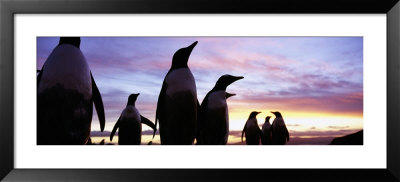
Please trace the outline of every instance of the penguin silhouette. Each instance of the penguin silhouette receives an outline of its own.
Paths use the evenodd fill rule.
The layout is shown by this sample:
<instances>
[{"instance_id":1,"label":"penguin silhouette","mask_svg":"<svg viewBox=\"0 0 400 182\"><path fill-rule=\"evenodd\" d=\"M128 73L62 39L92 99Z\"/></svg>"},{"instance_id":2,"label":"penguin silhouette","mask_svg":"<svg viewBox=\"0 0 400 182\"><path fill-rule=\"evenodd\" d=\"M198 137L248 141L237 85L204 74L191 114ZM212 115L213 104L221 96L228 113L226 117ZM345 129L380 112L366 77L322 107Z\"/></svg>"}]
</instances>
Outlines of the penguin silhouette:
<instances>
[{"instance_id":1,"label":"penguin silhouette","mask_svg":"<svg viewBox=\"0 0 400 182\"><path fill-rule=\"evenodd\" d=\"M98 116L100 124L100 130L104 131L105 120L104 109L102 99L87 62L83 54L80 49L80 37L61 37L58 44L53 50L47 59L42 68L38 73L37 78L37 145L62 145L73 144L77 145L86 144L89 138L91 127L93 108L94 103Z\"/></svg>"},{"instance_id":2,"label":"penguin silhouette","mask_svg":"<svg viewBox=\"0 0 400 182\"><path fill-rule=\"evenodd\" d=\"M119 127L118 140L118 145L140 145L141 143L142 128L142 124L146 124L154 130L153 137L156 131L156 126L148 119L141 115L134 105L139 95L139 94L132 94L129 96L126 108L122 111L121 115L118 120L114 126L112 131L110 135L110 141L112 141L114 134Z\"/></svg>"},{"instance_id":3,"label":"penguin silhouette","mask_svg":"<svg viewBox=\"0 0 400 182\"><path fill-rule=\"evenodd\" d=\"M268 116L265 118L265 122L262 127L262 134L263 132L262 143L264 145L271 145L272 143L272 142L271 125L269 121L271 117L269 116Z\"/></svg>"},{"instance_id":4,"label":"penguin silhouette","mask_svg":"<svg viewBox=\"0 0 400 182\"><path fill-rule=\"evenodd\" d=\"M173 56L171 67L164 79L157 103L156 116L156 127L159 120L159 125L161 144L166 145L181 145L185 144L188 145L193 144L195 138L199 104L197 98L197 94L195 80L187 64L191 53L193 49L197 44L197 41L187 47L179 49Z\"/></svg>"},{"instance_id":5,"label":"penguin silhouette","mask_svg":"<svg viewBox=\"0 0 400 182\"><path fill-rule=\"evenodd\" d=\"M260 144L260 140L262 136L262 132L259 127L258 124L256 116L262 112L259 112L253 111L249 116L248 120L247 120L243 129L241 139L243 143L243 136L245 133L246 140L246 144L249 145L258 145Z\"/></svg>"},{"instance_id":6,"label":"penguin silhouette","mask_svg":"<svg viewBox=\"0 0 400 182\"><path fill-rule=\"evenodd\" d=\"M226 88L231 84L236 81L245 78L241 76L224 75L219 78L214 87L211 91L209 91L202 102L200 112L198 124L198 130L197 139L199 144L212 145L224 145L227 143L229 134L229 122L228 107L226 101L226 99L229 94L230 93L226 93Z\"/></svg>"},{"instance_id":7,"label":"penguin silhouette","mask_svg":"<svg viewBox=\"0 0 400 182\"><path fill-rule=\"evenodd\" d=\"M197 143L195 144L199 145L203 145L204 144L203 139L204 141L203 137L204 139L203 131L202 133L203 129L202 128L201 129L202 125L198 125L198 129L197 130L198 132L196 136ZM225 96L227 100L229 98L236 95L236 94L226 92L226 95Z\"/></svg>"},{"instance_id":8,"label":"penguin silhouette","mask_svg":"<svg viewBox=\"0 0 400 182\"><path fill-rule=\"evenodd\" d=\"M270 112L274 114L276 118L274 120L271 127L272 140L272 144L275 145L285 145L287 141L289 141L290 138L289 133L286 126L283 118L280 112L276 111L277 112Z\"/></svg>"}]
</instances>

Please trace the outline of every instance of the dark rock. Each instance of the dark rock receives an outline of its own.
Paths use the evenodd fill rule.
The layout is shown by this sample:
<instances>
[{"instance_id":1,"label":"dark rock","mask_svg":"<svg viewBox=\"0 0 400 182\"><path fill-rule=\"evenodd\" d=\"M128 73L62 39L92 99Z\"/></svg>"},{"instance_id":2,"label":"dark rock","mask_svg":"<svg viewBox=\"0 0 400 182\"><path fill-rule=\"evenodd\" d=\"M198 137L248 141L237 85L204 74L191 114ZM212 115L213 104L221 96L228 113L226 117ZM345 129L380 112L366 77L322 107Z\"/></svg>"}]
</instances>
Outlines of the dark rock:
<instances>
[{"instance_id":1,"label":"dark rock","mask_svg":"<svg viewBox=\"0 0 400 182\"><path fill-rule=\"evenodd\" d=\"M340 137L334 138L330 144L331 145L363 145L363 130L362 130L355 133L343 136L344 137Z\"/></svg>"}]
</instances>

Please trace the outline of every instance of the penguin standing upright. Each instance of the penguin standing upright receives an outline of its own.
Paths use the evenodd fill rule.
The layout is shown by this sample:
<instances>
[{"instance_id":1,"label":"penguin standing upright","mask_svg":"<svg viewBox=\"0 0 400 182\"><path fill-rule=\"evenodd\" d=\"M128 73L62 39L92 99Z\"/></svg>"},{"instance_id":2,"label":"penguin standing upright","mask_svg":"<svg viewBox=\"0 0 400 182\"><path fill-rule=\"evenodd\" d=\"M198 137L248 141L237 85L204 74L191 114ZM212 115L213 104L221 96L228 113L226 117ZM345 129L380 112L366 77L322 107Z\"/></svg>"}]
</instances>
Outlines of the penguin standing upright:
<instances>
[{"instance_id":1,"label":"penguin standing upright","mask_svg":"<svg viewBox=\"0 0 400 182\"><path fill-rule=\"evenodd\" d=\"M243 129L241 139L243 143L243 136L245 133L246 139L246 144L249 145L258 145L260 144L260 140L262 136L262 133L258 125L257 119L256 117L260 112L253 111L249 116L248 120L247 120Z\"/></svg>"},{"instance_id":2,"label":"penguin standing upright","mask_svg":"<svg viewBox=\"0 0 400 182\"><path fill-rule=\"evenodd\" d=\"M195 144L199 145L203 145L204 143L203 139L204 140L203 130L200 119L199 118L197 132L196 137L197 143ZM231 97L237 95L235 94L226 92L225 96L226 98L227 99Z\"/></svg>"},{"instance_id":3,"label":"penguin standing upright","mask_svg":"<svg viewBox=\"0 0 400 182\"><path fill-rule=\"evenodd\" d=\"M100 130L104 131L105 120L103 102L99 91L94 80L86 60L80 49L80 37L61 37L57 46L48 57L37 77L37 144L42 145L85 144L89 139L94 102L100 123Z\"/></svg>"},{"instance_id":4,"label":"penguin standing upright","mask_svg":"<svg viewBox=\"0 0 400 182\"><path fill-rule=\"evenodd\" d=\"M152 128L154 131L153 137L155 135L156 129L155 125L148 119L141 115L135 106L135 103L139 94L140 93L136 94L131 94L128 99L128 102L126 107L121 114L121 115L118 120L114 126L110 136L110 141L112 141L114 135L117 129L119 128L118 139L118 144L121 145L140 145L141 142L142 128L141 124L145 124Z\"/></svg>"},{"instance_id":5,"label":"penguin standing upright","mask_svg":"<svg viewBox=\"0 0 400 182\"><path fill-rule=\"evenodd\" d=\"M277 112L272 112L276 117L273 122L271 128L272 140L272 144L275 145L285 145L288 140L289 142L289 133L286 126L282 116L280 112L276 111Z\"/></svg>"},{"instance_id":6,"label":"penguin standing upright","mask_svg":"<svg viewBox=\"0 0 400 182\"><path fill-rule=\"evenodd\" d=\"M227 96L226 89L229 85L236 81L245 78L241 76L223 75L218 80L212 90L208 92L203 101L201 105L200 114L198 124L199 132L198 130L197 138L198 144L213 145L224 145L227 143L229 134L229 124L228 107L226 101Z\"/></svg>"},{"instance_id":7,"label":"penguin standing upright","mask_svg":"<svg viewBox=\"0 0 400 182\"><path fill-rule=\"evenodd\" d=\"M262 134L263 132L262 140L262 144L265 145L271 145L272 143L272 142L271 125L269 121L271 117L269 116L268 115L265 119L265 122L262 127Z\"/></svg>"},{"instance_id":8,"label":"penguin standing upright","mask_svg":"<svg viewBox=\"0 0 400 182\"><path fill-rule=\"evenodd\" d=\"M197 98L197 94L195 80L187 64L190 55L197 42L197 41L187 47L179 49L174 55L172 59L172 64L170 69L165 77L158 99L156 113L156 126L159 119L160 127L159 125L161 144L173 145L192 144L194 140L196 132L197 118L199 104Z\"/></svg>"}]
</instances>

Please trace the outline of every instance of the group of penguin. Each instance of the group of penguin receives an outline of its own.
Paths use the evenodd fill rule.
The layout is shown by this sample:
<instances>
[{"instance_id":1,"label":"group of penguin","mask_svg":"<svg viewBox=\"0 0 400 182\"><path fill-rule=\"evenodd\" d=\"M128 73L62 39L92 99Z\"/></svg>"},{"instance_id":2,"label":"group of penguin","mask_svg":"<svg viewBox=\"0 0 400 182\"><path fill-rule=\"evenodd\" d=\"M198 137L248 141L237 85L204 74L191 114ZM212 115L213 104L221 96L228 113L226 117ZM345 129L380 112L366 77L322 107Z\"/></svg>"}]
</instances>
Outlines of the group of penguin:
<instances>
[{"instance_id":1,"label":"group of penguin","mask_svg":"<svg viewBox=\"0 0 400 182\"><path fill-rule=\"evenodd\" d=\"M197 41L189 46L178 50L173 56L171 66L164 79L157 103L155 124L141 115L134 105L140 93L130 95L126 106L114 126L110 136L111 142L118 128L118 145L137 145L141 143L142 124L146 124L154 130L153 139L159 122L160 141L164 145L192 145L195 140L197 145L223 145L227 144L229 132L229 125L228 110L226 99L236 94L226 93L226 88L234 82L244 78L243 76L224 75L219 78L212 90L208 92L201 104L198 102L195 80L187 64L193 48L197 45ZM91 124L94 103L100 123L100 130L104 132L105 122L104 108L101 96L86 60L80 49L81 38L77 37L61 37L58 44L53 50L45 62L41 70L38 70L37 81L37 145L74 145L91 144L90 136ZM288 140L289 136L283 120L278 111L270 130L272 134L264 134L271 137L272 144L281 144L283 134L278 134L286 131ZM255 143L256 138L262 136L259 130L255 116L260 112L252 112L243 131L246 135L247 144ZM257 126L258 130L254 129L254 122Z\"/></svg>"},{"instance_id":2,"label":"group of penguin","mask_svg":"<svg viewBox=\"0 0 400 182\"><path fill-rule=\"evenodd\" d=\"M272 116L267 116L265 119L265 123L262 125L262 129L259 128L256 116L261 112L252 111L246 122L242 132L241 138L243 143L243 136L245 133L246 139L246 145L259 145L261 140L262 145L284 145L290 140L290 136L282 116L280 112L276 111L272 112L276 117L271 125L269 121Z\"/></svg>"}]
</instances>

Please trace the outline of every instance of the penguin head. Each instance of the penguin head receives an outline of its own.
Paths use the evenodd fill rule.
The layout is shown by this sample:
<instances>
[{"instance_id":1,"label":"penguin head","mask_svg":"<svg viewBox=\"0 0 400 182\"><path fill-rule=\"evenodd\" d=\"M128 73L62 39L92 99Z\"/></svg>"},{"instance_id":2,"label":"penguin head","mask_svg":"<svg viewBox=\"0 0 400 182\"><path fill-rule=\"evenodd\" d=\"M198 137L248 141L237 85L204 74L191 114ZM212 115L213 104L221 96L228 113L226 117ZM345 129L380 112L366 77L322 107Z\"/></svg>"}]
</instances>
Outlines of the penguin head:
<instances>
[{"instance_id":1,"label":"penguin head","mask_svg":"<svg viewBox=\"0 0 400 182\"><path fill-rule=\"evenodd\" d=\"M127 105L134 105L137 99L137 97L141 94L138 93L136 94L132 94L129 96Z\"/></svg>"},{"instance_id":2,"label":"penguin head","mask_svg":"<svg viewBox=\"0 0 400 182\"><path fill-rule=\"evenodd\" d=\"M265 123L269 123L269 121L271 117L272 116L267 116L265 119Z\"/></svg>"},{"instance_id":3,"label":"penguin head","mask_svg":"<svg viewBox=\"0 0 400 182\"><path fill-rule=\"evenodd\" d=\"M188 60L194 47L196 46L198 42L196 40L195 42L190 45L190 46L183 48L182 48L175 52L175 53L173 56L172 61L171 70L179 68L187 68L188 66L187 67Z\"/></svg>"},{"instance_id":4,"label":"penguin head","mask_svg":"<svg viewBox=\"0 0 400 182\"><path fill-rule=\"evenodd\" d=\"M226 99L230 97L237 95L235 94L226 92Z\"/></svg>"},{"instance_id":5,"label":"penguin head","mask_svg":"<svg viewBox=\"0 0 400 182\"><path fill-rule=\"evenodd\" d=\"M59 44L57 45L66 44L70 44L78 48L80 48L80 41L81 43L80 37L60 37Z\"/></svg>"},{"instance_id":6,"label":"penguin head","mask_svg":"<svg viewBox=\"0 0 400 182\"><path fill-rule=\"evenodd\" d=\"M282 118L282 116L280 112L276 111L274 112L272 111L270 112L274 114L276 118L280 118L278 117Z\"/></svg>"},{"instance_id":7,"label":"penguin head","mask_svg":"<svg viewBox=\"0 0 400 182\"><path fill-rule=\"evenodd\" d=\"M218 80L215 85L214 90L226 90L227 86L229 86L231 84L236 81L245 78L242 76L234 76L226 74L226 75L221 76Z\"/></svg>"},{"instance_id":8,"label":"penguin head","mask_svg":"<svg viewBox=\"0 0 400 182\"><path fill-rule=\"evenodd\" d=\"M260 112L254 111L250 113L249 118L249 119L254 118L260 113L262 112Z\"/></svg>"}]
</instances>

